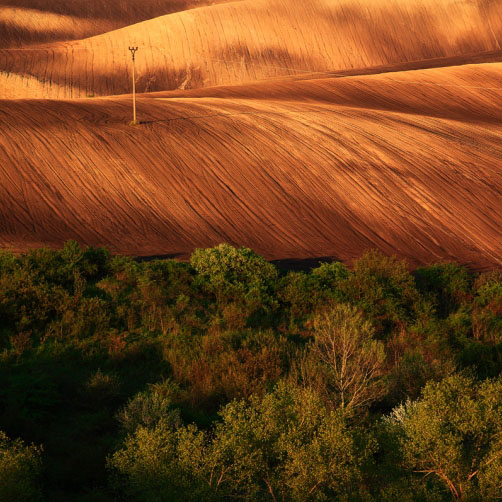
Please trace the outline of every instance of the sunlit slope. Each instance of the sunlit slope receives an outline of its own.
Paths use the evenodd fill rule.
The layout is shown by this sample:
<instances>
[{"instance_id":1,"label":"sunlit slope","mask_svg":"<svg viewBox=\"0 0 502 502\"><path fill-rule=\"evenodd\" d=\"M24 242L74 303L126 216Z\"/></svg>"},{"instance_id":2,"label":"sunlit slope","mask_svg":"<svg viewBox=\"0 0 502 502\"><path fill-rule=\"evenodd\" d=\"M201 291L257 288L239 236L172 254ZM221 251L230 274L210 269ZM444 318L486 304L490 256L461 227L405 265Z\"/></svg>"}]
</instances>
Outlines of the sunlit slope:
<instances>
[{"instance_id":1,"label":"sunlit slope","mask_svg":"<svg viewBox=\"0 0 502 502\"><path fill-rule=\"evenodd\" d=\"M88 37L103 33L159 16L229 0L144 0L138 1L126 0L0 0L0 47L22 47L30 45L65 40L74 40Z\"/></svg>"},{"instance_id":2,"label":"sunlit slope","mask_svg":"<svg viewBox=\"0 0 502 502\"><path fill-rule=\"evenodd\" d=\"M312 102L341 105L358 108L394 111L468 121L500 122L502 118L500 100L502 89L502 63L496 63L400 72L331 79L314 79L292 82L288 80L278 80L254 83L237 86L223 86L183 91L179 90L145 94L144 98L225 98L270 101Z\"/></svg>"},{"instance_id":3,"label":"sunlit slope","mask_svg":"<svg viewBox=\"0 0 502 502\"><path fill-rule=\"evenodd\" d=\"M200 8L160 17L82 41L55 45L29 51L0 51L0 96L68 98L126 93L130 91L130 55L127 48L131 43L140 47L137 58L138 90L142 92L181 88L195 88L265 79L281 75L351 69L500 50L502 41L502 3L483 0L325 0L245 0ZM15 85L19 74L28 78L24 86Z\"/></svg>"},{"instance_id":4,"label":"sunlit slope","mask_svg":"<svg viewBox=\"0 0 502 502\"><path fill-rule=\"evenodd\" d=\"M35 245L60 245L70 237L89 244L108 245L116 251L143 255L181 253L223 241L249 246L269 258L298 258L330 256L349 261L371 246L422 263L447 257L479 268L502 264L502 110L500 96L501 65L482 65L476 73L471 67L417 72L415 77L430 84L417 89L407 74L289 83L289 100L279 93L270 100L256 99L257 85L235 91L248 97L139 98L138 109L143 125L130 128L130 101L127 97L73 101L2 101L0 108L0 245L19 250ZM489 86L467 85L472 74L483 74ZM360 100L366 95L368 109L360 108ZM447 81L459 87L441 87ZM430 115L418 114L422 106Z\"/></svg>"}]
</instances>

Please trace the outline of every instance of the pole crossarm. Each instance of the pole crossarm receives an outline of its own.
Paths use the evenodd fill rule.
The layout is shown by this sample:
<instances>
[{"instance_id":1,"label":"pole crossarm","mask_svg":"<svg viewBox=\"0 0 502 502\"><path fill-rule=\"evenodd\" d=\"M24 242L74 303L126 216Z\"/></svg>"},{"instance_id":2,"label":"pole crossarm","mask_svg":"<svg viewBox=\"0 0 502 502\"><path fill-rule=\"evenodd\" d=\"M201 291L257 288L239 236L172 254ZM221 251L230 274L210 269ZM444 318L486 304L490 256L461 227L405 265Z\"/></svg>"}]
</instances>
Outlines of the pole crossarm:
<instances>
[{"instance_id":1,"label":"pole crossarm","mask_svg":"<svg viewBox=\"0 0 502 502\"><path fill-rule=\"evenodd\" d=\"M129 51L131 51L132 57L133 62L135 59L135 54L138 49L138 47L133 47L129 46Z\"/></svg>"}]
</instances>

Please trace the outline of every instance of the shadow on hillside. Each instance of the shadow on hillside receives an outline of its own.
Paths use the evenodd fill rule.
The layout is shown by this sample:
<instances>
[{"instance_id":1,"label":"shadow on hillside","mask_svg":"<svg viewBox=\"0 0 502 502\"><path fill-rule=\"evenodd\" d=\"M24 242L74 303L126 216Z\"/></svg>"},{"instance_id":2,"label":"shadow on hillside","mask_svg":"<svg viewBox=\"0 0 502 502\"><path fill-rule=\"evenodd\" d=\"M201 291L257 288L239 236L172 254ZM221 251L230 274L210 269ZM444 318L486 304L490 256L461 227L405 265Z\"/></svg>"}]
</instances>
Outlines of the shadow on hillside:
<instances>
[{"instance_id":1,"label":"shadow on hillside","mask_svg":"<svg viewBox=\"0 0 502 502\"><path fill-rule=\"evenodd\" d=\"M271 260L270 263L274 264L279 270L284 271L311 271L309 270L319 267L323 263L329 263L337 261L341 261L336 258L331 256L323 256L325 257L306 258L300 259L294 258L278 260Z\"/></svg>"},{"instance_id":2,"label":"shadow on hillside","mask_svg":"<svg viewBox=\"0 0 502 502\"><path fill-rule=\"evenodd\" d=\"M269 262L276 266L280 271L309 271L320 266L321 263L329 263L339 261L341 261L335 257L331 256L322 256L324 257L302 258L294 258L274 260L269 260ZM134 257L134 260L138 262L147 262L157 260L177 259L181 261L189 261L190 255L186 253L173 253L171 254L164 254L145 256Z\"/></svg>"},{"instance_id":3,"label":"shadow on hillside","mask_svg":"<svg viewBox=\"0 0 502 502\"><path fill-rule=\"evenodd\" d=\"M178 258L182 261L186 261L187 253L173 253L169 254L150 255L146 256L136 256L132 258L138 262L148 262L156 260L161 260L174 259Z\"/></svg>"}]
</instances>

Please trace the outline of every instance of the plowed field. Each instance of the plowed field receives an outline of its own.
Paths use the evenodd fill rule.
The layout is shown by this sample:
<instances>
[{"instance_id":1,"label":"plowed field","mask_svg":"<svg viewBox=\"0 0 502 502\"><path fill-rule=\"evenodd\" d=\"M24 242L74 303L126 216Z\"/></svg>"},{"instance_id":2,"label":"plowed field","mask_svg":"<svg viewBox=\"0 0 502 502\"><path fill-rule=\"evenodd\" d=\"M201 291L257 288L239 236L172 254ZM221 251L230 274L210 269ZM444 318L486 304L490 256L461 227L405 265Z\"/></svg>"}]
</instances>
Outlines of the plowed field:
<instances>
[{"instance_id":1,"label":"plowed field","mask_svg":"<svg viewBox=\"0 0 502 502\"><path fill-rule=\"evenodd\" d=\"M68 0L64 1L44 0L0 0L0 48L19 48L47 42L74 40L93 36L156 17L203 6L224 2L229 0L144 0L136 2L129 0Z\"/></svg>"},{"instance_id":2,"label":"plowed field","mask_svg":"<svg viewBox=\"0 0 502 502\"><path fill-rule=\"evenodd\" d=\"M199 8L159 17L80 41L52 44L27 50L0 50L0 97L71 98L125 93L130 91L130 55L127 49L130 44L140 47L138 54L138 91L145 92L181 88L185 89L237 83L287 75L366 68L375 66L475 54L500 50L502 41L502 2L482 0L244 0ZM19 85L19 77L23 77L24 85Z\"/></svg>"},{"instance_id":3,"label":"plowed field","mask_svg":"<svg viewBox=\"0 0 502 502\"><path fill-rule=\"evenodd\" d=\"M502 265L502 62L502 2L477 0L304 0L245 0L184 10L186 2L164 2L177 12L78 41L33 46L29 36L6 39L0 57L0 187L0 246L20 251L39 245L61 246L70 237L86 244L109 246L114 251L139 255L187 255L195 248L226 242L251 247L269 259L331 257L350 262L369 247L406 258L414 265L450 258L480 270ZM57 13L46 4L16 0L17 8L42 10L45 17L25 17L51 26L52 16L76 22L85 33L92 16L79 15L73 2ZM138 44L137 88L140 125L132 127L128 44ZM138 14L131 11L121 19L112 4L102 23L128 22Z\"/></svg>"}]
</instances>

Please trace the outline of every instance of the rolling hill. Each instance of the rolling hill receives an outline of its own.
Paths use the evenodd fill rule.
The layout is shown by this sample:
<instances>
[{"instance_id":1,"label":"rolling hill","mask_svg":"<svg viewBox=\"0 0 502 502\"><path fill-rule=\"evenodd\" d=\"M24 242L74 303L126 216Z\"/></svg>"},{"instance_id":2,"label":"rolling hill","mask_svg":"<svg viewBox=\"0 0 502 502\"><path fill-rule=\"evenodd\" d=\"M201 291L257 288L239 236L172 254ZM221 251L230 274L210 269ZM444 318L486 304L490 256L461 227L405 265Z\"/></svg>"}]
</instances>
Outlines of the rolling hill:
<instances>
[{"instance_id":1,"label":"rolling hill","mask_svg":"<svg viewBox=\"0 0 502 502\"><path fill-rule=\"evenodd\" d=\"M502 3L490 0L325 0L242 0L203 7L162 16L83 40L65 43L61 42L23 49L5 49L0 51L0 98L54 98L61 99L122 94L130 91L130 57L127 48L130 44L139 45L137 86L140 92L207 87L217 85L229 85L287 75L300 75L315 72L334 72L442 58L470 56L493 61L493 51L500 51L502 40Z\"/></svg>"},{"instance_id":2,"label":"rolling hill","mask_svg":"<svg viewBox=\"0 0 502 502\"><path fill-rule=\"evenodd\" d=\"M63 1L44 0L0 0L0 48L17 48L49 42L74 40L89 37L100 34L159 16L230 0L143 0L137 3L130 0L70 0Z\"/></svg>"},{"instance_id":3,"label":"rolling hill","mask_svg":"<svg viewBox=\"0 0 502 502\"><path fill-rule=\"evenodd\" d=\"M40 245L58 246L71 237L87 244L107 245L115 251L140 255L189 254L195 247L208 246L224 241L251 247L270 259L330 256L349 262L370 247L407 258L415 264L450 258L479 269L502 265L502 101L502 63L487 64L316 80L274 81L218 88L145 94L138 99L139 127L129 127L131 102L128 96L74 100L5 100L0 102L0 243L17 251Z\"/></svg>"}]
</instances>

